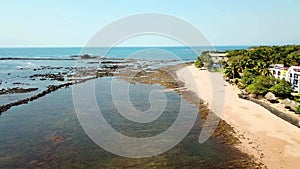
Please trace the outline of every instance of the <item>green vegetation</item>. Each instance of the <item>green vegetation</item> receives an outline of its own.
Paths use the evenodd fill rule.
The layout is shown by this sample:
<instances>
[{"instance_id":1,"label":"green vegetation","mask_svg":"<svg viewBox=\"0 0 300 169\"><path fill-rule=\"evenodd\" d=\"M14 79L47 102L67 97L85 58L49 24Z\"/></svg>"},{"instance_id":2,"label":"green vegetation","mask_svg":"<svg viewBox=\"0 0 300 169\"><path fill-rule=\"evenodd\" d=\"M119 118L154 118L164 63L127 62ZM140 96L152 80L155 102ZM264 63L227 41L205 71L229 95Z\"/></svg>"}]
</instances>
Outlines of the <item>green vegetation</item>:
<instances>
[{"instance_id":1,"label":"green vegetation","mask_svg":"<svg viewBox=\"0 0 300 169\"><path fill-rule=\"evenodd\" d=\"M224 72L225 76L231 79L239 78L241 77L239 72L241 71L236 62L231 62L233 63L228 64L227 68L226 66Z\"/></svg>"},{"instance_id":2,"label":"green vegetation","mask_svg":"<svg viewBox=\"0 0 300 169\"><path fill-rule=\"evenodd\" d=\"M296 114L300 114L300 107L299 105L296 109Z\"/></svg>"},{"instance_id":3,"label":"green vegetation","mask_svg":"<svg viewBox=\"0 0 300 169\"><path fill-rule=\"evenodd\" d=\"M295 96L294 97L294 101L298 102L299 104L300 102L300 94L299 94Z\"/></svg>"},{"instance_id":4,"label":"green vegetation","mask_svg":"<svg viewBox=\"0 0 300 169\"><path fill-rule=\"evenodd\" d=\"M194 66L198 68L205 67L210 67L211 63L212 65L212 60L210 56L209 55L209 51L203 51L205 52L201 52L203 53L198 57L197 58L194 64L196 65Z\"/></svg>"},{"instance_id":5,"label":"green vegetation","mask_svg":"<svg viewBox=\"0 0 300 169\"><path fill-rule=\"evenodd\" d=\"M220 68L211 67L210 70L212 72L223 72L223 70L224 69Z\"/></svg>"},{"instance_id":6,"label":"green vegetation","mask_svg":"<svg viewBox=\"0 0 300 169\"><path fill-rule=\"evenodd\" d=\"M283 79L282 79L269 89L269 91L273 92L276 95L280 97L285 98L290 97L290 96L293 91L292 85L288 82Z\"/></svg>"},{"instance_id":7,"label":"green vegetation","mask_svg":"<svg viewBox=\"0 0 300 169\"><path fill-rule=\"evenodd\" d=\"M204 64L201 60L199 56L196 61L194 63L195 67L197 68L201 68L205 65Z\"/></svg>"},{"instance_id":8,"label":"green vegetation","mask_svg":"<svg viewBox=\"0 0 300 169\"><path fill-rule=\"evenodd\" d=\"M259 73L253 70L249 69L245 69L243 72L242 76L241 81L240 87L243 89L252 84L257 76L259 75Z\"/></svg>"},{"instance_id":9,"label":"green vegetation","mask_svg":"<svg viewBox=\"0 0 300 169\"><path fill-rule=\"evenodd\" d=\"M271 76L270 66L274 64L282 64L287 67L292 65L299 66L300 64L300 45L289 45L285 46L268 46L252 47L247 50L239 50L227 51L227 57L230 57L226 63L221 63L224 67L224 74L227 79L230 79L241 88L251 93L259 95L263 95L270 91L274 93L277 97L286 98L291 96L289 95L293 92L292 85L284 80L278 80Z\"/></svg>"},{"instance_id":10,"label":"green vegetation","mask_svg":"<svg viewBox=\"0 0 300 169\"><path fill-rule=\"evenodd\" d=\"M280 80L275 78L272 76L260 76L262 75L258 76L253 80L253 83L249 84L246 88L247 91L254 94L260 95L264 95L269 92L269 91L273 93L277 96L282 98L286 98L291 96L291 94L293 91L293 89L290 83L285 81L284 79ZM250 78L246 78L245 76L245 79L252 79ZM243 83L243 85L247 85L245 84ZM247 81L248 82L251 80Z\"/></svg>"},{"instance_id":11,"label":"green vegetation","mask_svg":"<svg viewBox=\"0 0 300 169\"><path fill-rule=\"evenodd\" d=\"M261 95L265 95L269 90L271 88L276 84L276 79L274 77L270 76L257 76L254 80L254 82L246 87L246 90L251 93Z\"/></svg>"},{"instance_id":12,"label":"green vegetation","mask_svg":"<svg viewBox=\"0 0 300 169\"><path fill-rule=\"evenodd\" d=\"M229 57L228 63L237 63L237 66L241 68L243 70L246 68L259 70L261 74L262 73L267 70L271 64L284 64L284 66L299 65L300 63L300 45L290 45L286 46L270 46L252 47L247 50L238 50L228 51L228 52L227 56Z\"/></svg>"},{"instance_id":13,"label":"green vegetation","mask_svg":"<svg viewBox=\"0 0 300 169\"><path fill-rule=\"evenodd\" d=\"M287 67L292 66L300 66L300 45L287 45L285 46L268 46L252 47L246 50L237 50L227 51L228 61L220 61L223 68L215 68L211 67L212 63L212 59L209 55L209 51L204 51L197 59L194 64L198 68L204 67L208 67L210 71L217 72L224 72L224 76L232 82L248 92L258 95L264 95L269 92L273 93L278 97L284 98L291 97L291 93L293 92L292 84L283 80L276 79L271 76L270 67L275 64L282 64Z\"/></svg>"}]
</instances>

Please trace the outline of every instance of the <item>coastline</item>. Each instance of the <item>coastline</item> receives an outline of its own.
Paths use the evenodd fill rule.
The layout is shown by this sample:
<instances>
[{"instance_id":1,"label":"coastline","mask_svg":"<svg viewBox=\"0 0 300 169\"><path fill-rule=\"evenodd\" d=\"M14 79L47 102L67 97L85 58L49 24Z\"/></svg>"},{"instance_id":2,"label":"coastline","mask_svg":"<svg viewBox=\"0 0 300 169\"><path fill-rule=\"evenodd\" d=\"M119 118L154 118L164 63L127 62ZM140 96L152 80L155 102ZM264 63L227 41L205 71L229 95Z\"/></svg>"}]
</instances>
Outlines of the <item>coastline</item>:
<instances>
[{"instance_id":1,"label":"coastline","mask_svg":"<svg viewBox=\"0 0 300 169\"><path fill-rule=\"evenodd\" d=\"M56 91L46 97L37 99L37 101L21 107L16 107L8 112L8 116L3 116L3 120L9 116L20 117L21 121L16 118L11 118L14 122L8 121L0 124L10 129L3 133L8 135L1 138L4 140L16 132L22 133L23 138L31 138L34 136L37 140L41 140L44 144L40 145L40 150L32 152L33 157L29 156L22 161L16 158L9 161L5 158L0 160L7 161L6 164L2 163L2 166L16 164L13 160L19 160L18 165L25 164L30 168L51 166L55 168L58 164L62 166L67 166L74 162L69 160L69 154L76 151L79 146L81 151L85 151L84 156L78 155L77 160L82 166L94 164L102 168L108 168L117 167L122 168L127 167L132 168L151 168L155 167L162 168L166 167L173 168L182 168L261 168L247 154L242 152L233 145L231 138L237 139L231 135L232 129L224 120L213 137L208 140L205 144L199 144L197 141L201 127L200 117L195 124L193 129L185 139L173 149L156 157L141 159L119 158L110 158L104 161L100 158L93 159L86 154L97 152L104 156L110 157L111 153L95 148L93 143L87 144L89 140L81 129L78 125L78 121L72 110L73 104L68 95L70 89ZM159 84L167 90L171 90L184 97L187 102L198 105L200 100L194 94L194 92L190 92L185 89L182 82L178 82L176 75L176 71L192 63L182 64L164 67L160 69L148 70L139 69L139 73L132 71L126 71L113 78L119 78L124 81L131 79L130 83L153 84ZM18 139L12 139L17 141L19 146L26 148L32 148L26 144L33 145L29 142L24 143ZM34 130L30 127L36 128L36 125L46 126L45 133L40 132L40 127ZM13 125L19 124L23 127L9 128L8 122ZM42 111L35 110L43 110L44 106L40 107L40 105L46 105L53 108ZM79 138L84 139L85 149L79 145L82 143ZM204 105L200 102L201 110L205 110ZM10 146L5 146L6 150L11 150ZM17 111L23 111L19 114L11 112ZM22 134L15 134L13 138L20 136ZM31 119L30 123L23 119ZM47 126L41 119L47 121ZM75 85L85 85L83 83ZM12 130L17 130L14 132L9 132ZM63 162L60 157L64 157ZM67 107L72 108L69 111ZM21 147L16 149L22 150ZM105 94L100 95L105 97ZM82 161L87 162L82 164ZM92 162L98 162L97 164Z\"/></svg>"},{"instance_id":2,"label":"coastline","mask_svg":"<svg viewBox=\"0 0 300 169\"><path fill-rule=\"evenodd\" d=\"M253 157L257 160L261 162L269 168L288 168L290 169L299 167L298 162L300 159L300 129L274 115L264 108L252 102L238 98L239 89L226 83L226 98L223 115L220 117L234 128L237 136L241 143L236 146L237 148ZM186 88L197 93L199 97L207 102L209 109L212 102L212 88L210 84L210 72L203 70L199 70L193 66L187 66L177 71L177 75L180 80L185 83ZM185 78L185 76L188 72L192 75L193 79ZM192 85L195 80L196 86Z\"/></svg>"},{"instance_id":3,"label":"coastline","mask_svg":"<svg viewBox=\"0 0 300 169\"><path fill-rule=\"evenodd\" d=\"M204 99L208 104L208 109L211 104L211 86L206 84L210 83L209 78L201 78L207 76L209 76L207 71L200 71L192 66L188 66L193 63L184 63L176 65L163 67L164 68L151 70L144 68L138 70L141 71L137 74L134 70L129 71L125 71L117 75L119 79L120 78L131 83L158 84L162 86L166 87L166 90L171 90L175 91L180 94L187 96L186 99L193 103L198 104L200 97L201 103ZM239 151L235 153L243 155L235 161L230 161L227 163L218 164L221 166L230 166L235 165L240 167L242 166L256 168L256 163L252 163L254 159L258 159L259 163L261 163L263 157L262 153L264 153L260 145L256 145L257 141L256 135L250 136L246 135L247 129L245 128L241 128L244 130L240 130L240 126L234 124L234 120L232 123L230 120L230 113L227 118L222 117L223 119L220 123L213 136L219 140L227 147L231 147ZM190 85L196 80L198 88L202 84L198 94L201 94L199 98L193 94L198 92L192 89L197 89L197 87ZM191 83L186 83L189 85L184 85L184 80L181 79L184 77L189 77L194 81ZM206 109L206 105L201 104L200 107L201 111ZM236 146L235 140L236 142L237 138L243 143ZM231 132L232 130L231 126L233 126L237 136ZM237 97L237 93L233 93L233 96ZM182 70L186 70L190 72L182 72ZM292 151L293 147L292 145L289 150ZM183 81L178 83L178 80ZM251 159L253 155L255 158ZM132 78L132 81L128 80ZM193 92L189 92L190 89ZM263 144L261 141L259 144ZM251 146L257 146L254 148ZM81 82L85 82L84 80ZM229 98L229 100L233 98ZM234 152L230 151L232 153Z\"/></svg>"}]
</instances>

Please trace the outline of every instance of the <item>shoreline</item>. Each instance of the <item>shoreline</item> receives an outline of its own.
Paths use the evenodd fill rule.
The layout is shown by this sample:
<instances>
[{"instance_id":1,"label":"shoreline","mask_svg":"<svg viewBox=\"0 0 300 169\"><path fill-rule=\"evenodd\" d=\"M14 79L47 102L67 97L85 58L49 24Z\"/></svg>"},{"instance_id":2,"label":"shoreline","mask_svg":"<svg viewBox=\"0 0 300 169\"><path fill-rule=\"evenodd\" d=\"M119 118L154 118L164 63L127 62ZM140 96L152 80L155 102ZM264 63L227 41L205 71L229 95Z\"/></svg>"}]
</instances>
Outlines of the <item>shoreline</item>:
<instances>
[{"instance_id":1,"label":"shoreline","mask_svg":"<svg viewBox=\"0 0 300 169\"><path fill-rule=\"evenodd\" d=\"M161 166L161 160L170 159L170 162L164 164L164 166L173 166L174 157L177 158L176 164L190 168L196 168L206 166L202 168L227 168L231 167L236 168L260 168L247 154L243 153L232 145L231 142L227 142L228 137L233 138L232 134L225 138L222 137L228 132L233 130L225 127L230 126L223 121L223 123L214 137L205 144L200 144L197 142L198 134L201 128L200 121L199 121L194 124L193 132L190 132L188 136L177 147L166 153L156 157L146 159L142 162L148 164L149 162L153 166ZM177 70L191 64L191 63L187 64L183 64L165 67L161 69L149 70L143 71L142 69L137 75L135 71L125 73L123 78L122 74L113 78L118 78L122 79L126 77L130 77L130 83L153 84L159 84L167 89L173 89L173 91L185 98L191 98L187 102L199 104L199 100L193 93L181 88L183 87L183 83L178 81L176 77L176 70ZM115 162L113 158L114 165L120 166L130 162L130 166L140 166L141 161L129 159L121 159L117 158ZM51 130L49 131L54 132L50 137L50 143L57 139L68 140L72 136L63 132L55 132ZM30 166L35 166L39 162L45 162L45 159L35 158L36 163L31 163ZM63 125L71 125L64 120L64 118L58 118L62 120L60 124ZM32 107L26 105L25 109L31 111ZM203 154L198 150L206 150L208 153ZM60 114L60 111L54 111L51 109L48 111ZM206 158L206 154L215 158L210 159ZM42 125L39 118L34 120ZM48 101L44 100L44 104L50 102L48 97ZM185 158L181 155L186 153L188 154ZM55 153L50 157L55 159ZM62 108L66 106L65 104L61 104ZM61 94L58 93L53 95L58 96ZM60 148L64 145L59 143ZM30 116L35 115L33 111ZM54 101L50 103L55 103L56 101L52 98ZM39 105L36 103L31 103L34 105ZM49 136L45 139L49 141ZM183 92L177 91L182 89ZM31 130L29 133L34 134ZM74 115L72 110L70 113ZM197 154L193 154L195 150ZM71 105L73 108L72 102L68 102L72 104ZM62 100L65 96L63 94ZM30 158L31 162L34 160ZM51 94L49 97L53 97ZM24 114L22 115L26 116L28 115ZM45 117L44 120L48 120ZM212 160L216 158L216 161ZM76 116L75 121L77 122ZM191 155L189 159L189 155Z\"/></svg>"},{"instance_id":2,"label":"shoreline","mask_svg":"<svg viewBox=\"0 0 300 169\"><path fill-rule=\"evenodd\" d=\"M173 90L180 94L184 94L187 99L197 104L199 104L193 97L200 101L200 107L201 111L205 111L210 108L212 99L211 92L211 85L205 85L210 83L208 71L200 70L197 69L193 66L189 66L193 63L183 63L178 65L168 66L161 69L147 70L141 70L141 72L137 74L133 71L128 71L126 74L120 73L118 77L126 81L126 77L134 77L130 83L133 82L148 84L159 84L169 90ZM220 124L213 135L213 137L217 137L221 136L225 144L231 145L250 157L248 162L253 163L250 161L254 160L271 168L274 168L264 161L264 159L272 159L264 149L263 145L268 144L261 139L266 139L264 131L258 135L249 130L248 121L244 119L239 118L236 112L237 108L233 113L224 113L221 118ZM238 90L227 84L226 91L229 89L233 89L234 93L232 91L226 93L226 99L225 112L226 112L228 101L231 102L235 99L241 100L237 95ZM297 152L300 148L293 151L294 145L300 145L300 139L296 138L297 142L293 145L289 145L288 150L291 153L295 153L297 157L300 156ZM8 108L30 102L32 99L24 100L20 102L16 105L12 105ZM49 89L49 93L59 89L67 86L62 85L61 87L54 89L56 90ZM193 81L189 84L184 77L191 78ZM75 83L75 84L84 82L90 79L82 79L82 81ZM294 168L283 164L283 168ZM207 116L199 112L201 117ZM260 109L267 111L269 115L270 113L262 107ZM295 164L296 159L291 159ZM251 103L257 106L253 106L250 108L258 106L254 103ZM196 87L191 85L196 83ZM47 94L45 92L41 97ZM228 99L228 93L231 95ZM275 158L275 161L279 159L281 158ZM241 141L241 145L237 143ZM74 84L68 84L70 86ZM248 116L244 117L248 119ZM269 162L273 164L273 161ZM33 100L40 98L38 97ZM191 96L195 94L198 95ZM283 143L279 145L282 146Z\"/></svg>"},{"instance_id":3,"label":"shoreline","mask_svg":"<svg viewBox=\"0 0 300 169\"><path fill-rule=\"evenodd\" d=\"M287 168L291 169L299 167L300 153L300 130L295 126L281 119L259 105L250 101L245 100L238 98L239 89L236 87L226 83L225 87L226 91L225 104L223 113L221 117L224 120L233 127L236 134L241 143L236 146L237 148L253 157L257 160L261 162L269 168ZM199 97L207 102L210 108L212 101L212 89L211 85L206 85L212 83L209 79L211 73L205 70L199 70L193 66L187 66L177 71L178 78L185 83L187 88L197 93ZM186 73L190 73L194 79L189 79L185 78ZM190 85L194 83L190 80L195 80L196 86Z\"/></svg>"},{"instance_id":4,"label":"shoreline","mask_svg":"<svg viewBox=\"0 0 300 169\"><path fill-rule=\"evenodd\" d=\"M131 83L154 84L158 84L165 87L167 90L171 90L181 95L189 102L199 106L199 115L202 119L206 119L207 114L203 112L208 112L207 105L203 104L203 100L199 99L195 94L195 92L188 91L183 82L180 82L176 72L192 64L193 63L183 63L179 64L170 66L166 66L160 69L139 69L139 73L136 73L133 69L130 71L126 71L119 74L115 77L122 79ZM262 168L261 163L256 163L253 158L239 149L234 146L240 141L234 134L232 127L223 120L221 120L217 128L213 134L211 138L219 143L215 143L224 146L223 148L229 149L232 151L228 151L230 156L234 157L234 160L229 161L218 164L218 166L231 166L251 168ZM196 128L204 126L195 126ZM32 100L24 100L29 102ZM66 87L65 85L60 88ZM59 89L58 87L54 89ZM38 99L37 97L33 99Z\"/></svg>"}]
</instances>

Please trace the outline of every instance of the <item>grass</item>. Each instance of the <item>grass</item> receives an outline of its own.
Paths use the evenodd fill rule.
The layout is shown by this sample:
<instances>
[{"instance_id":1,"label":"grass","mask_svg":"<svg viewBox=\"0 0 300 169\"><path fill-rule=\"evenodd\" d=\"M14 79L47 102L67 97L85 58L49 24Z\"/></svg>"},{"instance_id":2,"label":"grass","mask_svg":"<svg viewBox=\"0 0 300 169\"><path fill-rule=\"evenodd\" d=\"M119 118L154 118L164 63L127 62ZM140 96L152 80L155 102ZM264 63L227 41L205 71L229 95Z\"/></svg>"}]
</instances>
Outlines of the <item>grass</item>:
<instances>
[{"instance_id":1,"label":"grass","mask_svg":"<svg viewBox=\"0 0 300 169\"><path fill-rule=\"evenodd\" d=\"M212 72L221 72L222 73L223 72L223 68L217 68L211 67L210 70Z\"/></svg>"}]
</instances>

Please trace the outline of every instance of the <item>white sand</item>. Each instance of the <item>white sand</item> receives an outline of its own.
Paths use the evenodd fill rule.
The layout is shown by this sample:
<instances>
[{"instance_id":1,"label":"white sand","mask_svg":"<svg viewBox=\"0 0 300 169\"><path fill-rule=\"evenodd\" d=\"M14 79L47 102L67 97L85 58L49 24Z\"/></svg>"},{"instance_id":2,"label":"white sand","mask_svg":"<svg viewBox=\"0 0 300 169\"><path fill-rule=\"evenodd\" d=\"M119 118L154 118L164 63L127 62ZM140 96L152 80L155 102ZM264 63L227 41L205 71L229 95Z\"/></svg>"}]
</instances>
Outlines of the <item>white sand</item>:
<instances>
[{"instance_id":1,"label":"white sand","mask_svg":"<svg viewBox=\"0 0 300 169\"><path fill-rule=\"evenodd\" d=\"M187 67L180 69L177 73L178 78L185 83L187 88L198 93L198 96L208 102L210 106L214 108L213 99L212 80L220 86L226 84L225 88L226 98L224 108L221 117L228 123L234 127L238 137L242 143L237 146L241 151L253 156L271 169L283 168L286 169L296 169L300 168L300 129L274 115L262 107L252 102L238 98L239 89L224 82L214 80L218 73L211 73L205 70L200 70L192 66L187 66ZM222 92L220 88L215 88L215 91L219 90ZM216 109L219 111L222 109Z\"/></svg>"}]
</instances>

